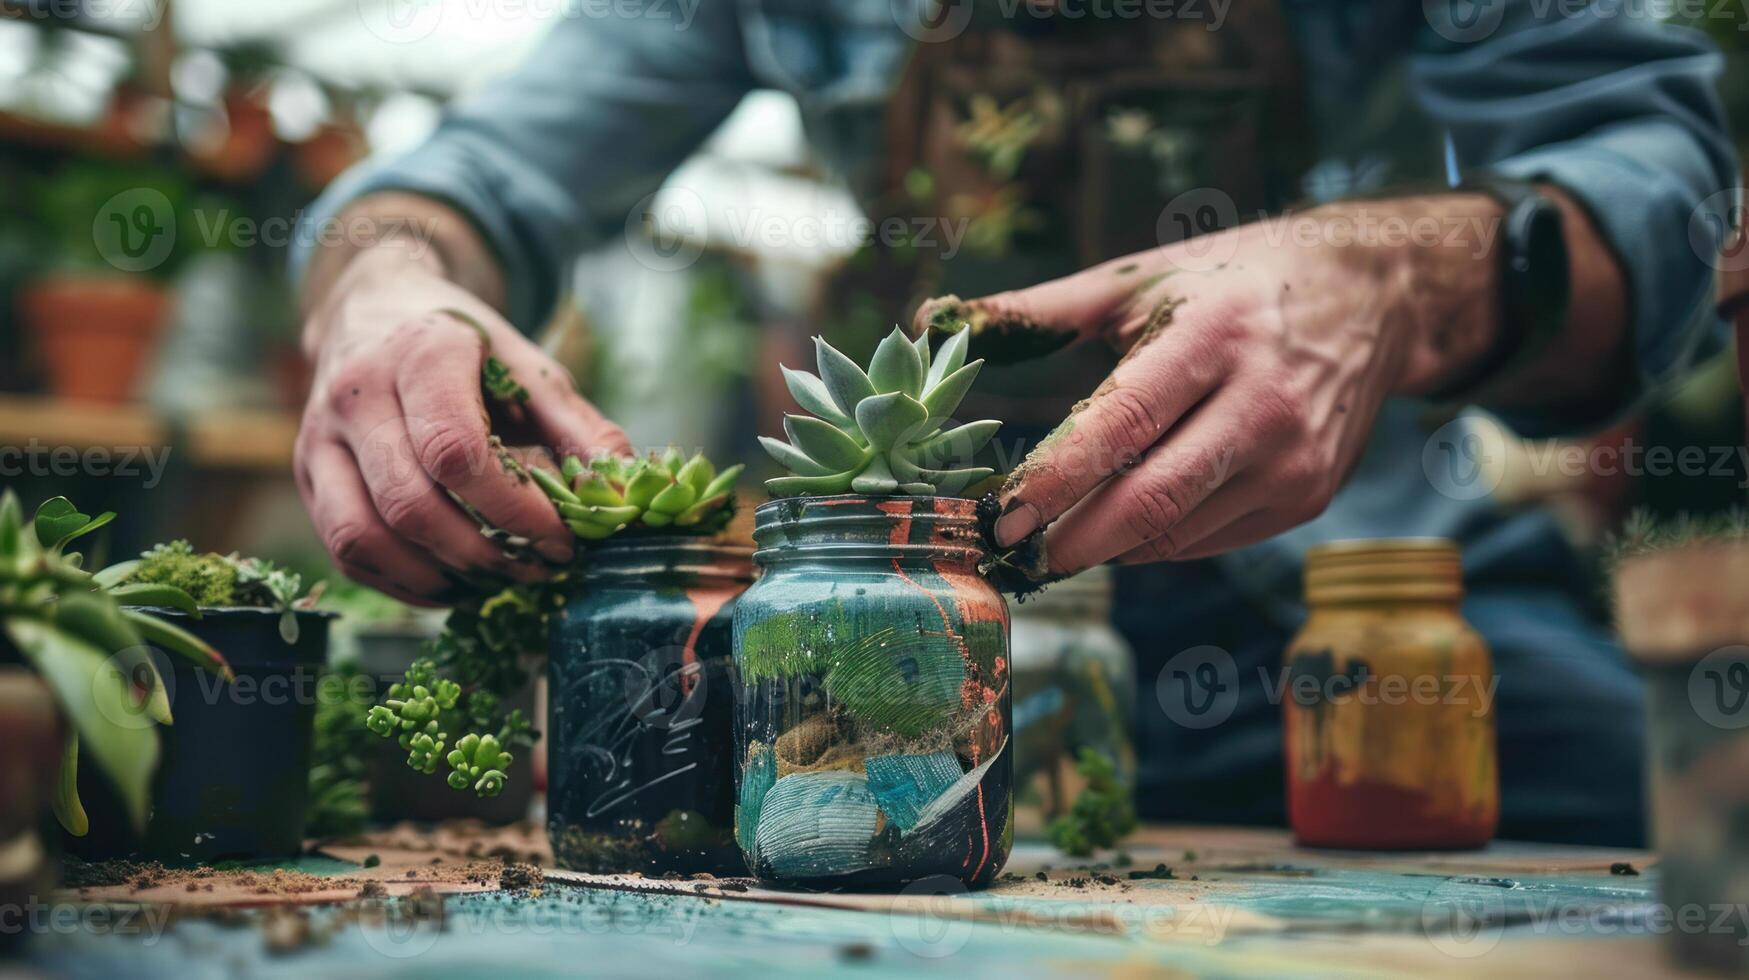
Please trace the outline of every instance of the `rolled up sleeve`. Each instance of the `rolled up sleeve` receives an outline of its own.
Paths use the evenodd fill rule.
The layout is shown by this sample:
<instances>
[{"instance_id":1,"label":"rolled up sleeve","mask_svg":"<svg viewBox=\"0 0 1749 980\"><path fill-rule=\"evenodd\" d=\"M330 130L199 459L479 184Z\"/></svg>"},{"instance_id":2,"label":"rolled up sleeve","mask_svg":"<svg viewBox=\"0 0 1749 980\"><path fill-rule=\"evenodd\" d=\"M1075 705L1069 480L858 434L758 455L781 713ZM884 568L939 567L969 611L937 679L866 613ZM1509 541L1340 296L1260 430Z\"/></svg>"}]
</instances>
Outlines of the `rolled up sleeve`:
<instances>
[{"instance_id":1,"label":"rolled up sleeve","mask_svg":"<svg viewBox=\"0 0 1749 980\"><path fill-rule=\"evenodd\" d=\"M1430 30L1409 64L1410 81L1421 104L1449 134L1460 166L1559 185L1588 211L1626 276L1635 382L1609 409L1619 414L1665 386L1699 359L1719 350L1726 334L1712 309L1715 258L1723 240L1739 171L1714 86L1722 61L1703 34L1643 15L1641 5L1601 4L1563 13L1560 5L1512 3L1490 36L1465 43L1451 43ZM1558 410L1509 412L1505 420L1526 436L1562 435L1604 420L1564 415Z\"/></svg>"},{"instance_id":2,"label":"rolled up sleeve","mask_svg":"<svg viewBox=\"0 0 1749 980\"><path fill-rule=\"evenodd\" d=\"M409 154L383 161L367 161L335 182L306 213L303 223L320 227L356 198L378 191L407 191L445 202L469 218L500 263L507 283L509 319L525 332L538 328L551 313L570 263L581 250L625 229L629 213L725 118L751 86L733 3L696 4L660 5L673 16L597 17L576 10L564 17L518 71L447 111L433 135ZM301 277L316 238L306 228L291 256L293 277Z\"/></svg>"}]
</instances>

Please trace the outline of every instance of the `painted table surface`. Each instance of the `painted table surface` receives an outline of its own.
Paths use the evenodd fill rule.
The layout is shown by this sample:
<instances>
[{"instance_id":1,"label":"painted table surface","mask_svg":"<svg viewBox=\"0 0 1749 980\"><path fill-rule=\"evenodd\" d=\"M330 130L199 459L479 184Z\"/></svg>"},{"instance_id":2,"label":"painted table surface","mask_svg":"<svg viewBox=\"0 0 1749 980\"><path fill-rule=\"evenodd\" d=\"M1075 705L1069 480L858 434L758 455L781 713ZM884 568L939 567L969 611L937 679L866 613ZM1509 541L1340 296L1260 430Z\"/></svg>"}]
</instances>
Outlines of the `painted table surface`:
<instances>
[{"instance_id":1,"label":"painted table surface","mask_svg":"<svg viewBox=\"0 0 1749 980\"><path fill-rule=\"evenodd\" d=\"M367 847L381 862L367 870L346 860L304 859L303 871L348 876L346 888L267 898L205 893L188 899L198 904L306 904L311 941L288 953L269 954L262 929L238 928L239 917L179 917L168 927L118 935L98 929L52 929L34 939L26 964L50 975L201 978L210 976L453 977L492 975L673 975L685 971L771 976L816 974L831 967L870 976L1155 974L1214 976L1573 975L1656 975L1662 972L1655 867L1644 852L1499 842L1482 851L1442 854L1387 854L1298 850L1281 831L1149 826L1126 842L1129 866L1111 867L1112 855L1074 861L1040 844L1019 843L1002 881L983 893L914 887L901 894L818 894L749 885L744 880L676 881L550 871L534 890L502 891L428 870L442 862L429 849L365 842L327 848L335 858L361 860ZM397 898L322 904L355 895L362 875L401 895L424 879L445 895L441 917L392 915ZM185 899L156 893L87 891L65 897L88 904ZM1611 873L1621 863L1639 874Z\"/></svg>"}]
</instances>

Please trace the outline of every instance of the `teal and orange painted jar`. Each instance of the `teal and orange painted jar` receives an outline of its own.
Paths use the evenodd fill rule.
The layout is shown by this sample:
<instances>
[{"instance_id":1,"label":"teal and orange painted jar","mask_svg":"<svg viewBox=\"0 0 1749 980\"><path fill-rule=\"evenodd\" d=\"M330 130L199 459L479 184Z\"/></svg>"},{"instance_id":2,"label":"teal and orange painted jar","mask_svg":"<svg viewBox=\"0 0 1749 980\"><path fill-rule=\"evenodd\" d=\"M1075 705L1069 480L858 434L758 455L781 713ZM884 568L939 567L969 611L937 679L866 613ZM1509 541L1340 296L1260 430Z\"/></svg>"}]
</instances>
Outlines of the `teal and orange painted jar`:
<instances>
[{"instance_id":1,"label":"teal and orange painted jar","mask_svg":"<svg viewBox=\"0 0 1749 980\"><path fill-rule=\"evenodd\" d=\"M1296 840L1303 845L1363 849L1459 849L1483 846L1494 835L1499 806L1491 656L1484 640L1463 618L1461 566L1458 546L1445 539L1390 539L1334 542L1311 549L1306 557L1305 596L1309 617L1287 651L1283 706L1288 811Z\"/></svg>"},{"instance_id":2,"label":"teal and orange painted jar","mask_svg":"<svg viewBox=\"0 0 1749 980\"><path fill-rule=\"evenodd\" d=\"M1004 599L977 570L986 552L977 528L975 502L958 498L843 495L779 499L757 509L754 558L761 577L735 604L734 657L739 679L735 742L739 771L735 835L749 867L759 877L817 887L887 886L943 875L977 888L991 882L1006 862L1012 839L1009 658L1009 615Z\"/></svg>"},{"instance_id":3,"label":"teal and orange painted jar","mask_svg":"<svg viewBox=\"0 0 1749 980\"><path fill-rule=\"evenodd\" d=\"M556 617L550 630L548 738L548 830L556 861L562 867L585 871L736 875L746 873L734 840L733 691L730 629L734 602L752 580L748 550L670 535L615 537L592 548L581 576L581 588Z\"/></svg>"}]
</instances>

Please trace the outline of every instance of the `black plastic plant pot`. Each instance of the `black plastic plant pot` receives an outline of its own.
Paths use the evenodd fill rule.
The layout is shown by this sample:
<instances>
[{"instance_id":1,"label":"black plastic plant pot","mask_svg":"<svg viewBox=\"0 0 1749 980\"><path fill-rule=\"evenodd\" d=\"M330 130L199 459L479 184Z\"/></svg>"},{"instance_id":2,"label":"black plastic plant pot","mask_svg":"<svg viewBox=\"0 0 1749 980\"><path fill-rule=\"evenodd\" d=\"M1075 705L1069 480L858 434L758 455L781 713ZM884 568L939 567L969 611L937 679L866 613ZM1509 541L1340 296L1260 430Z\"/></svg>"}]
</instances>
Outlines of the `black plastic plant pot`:
<instances>
[{"instance_id":1,"label":"black plastic plant pot","mask_svg":"<svg viewBox=\"0 0 1749 980\"><path fill-rule=\"evenodd\" d=\"M200 637L222 653L237 676L232 682L157 650L153 658L166 684L174 723L161 727L161 759L153 781L148 822L143 837L131 831L110 786L91 766L80 766L78 786L91 825L86 837L66 837L68 851L88 861L132 856L174 864L290 857L302 852L313 721L332 612L296 611L297 633L292 643L281 636L281 611L255 608L203 609L200 619L162 608L151 612Z\"/></svg>"},{"instance_id":2,"label":"black plastic plant pot","mask_svg":"<svg viewBox=\"0 0 1749 980\"><path fill-rule=\"evenodd\" d=\"M733 605L752 577L747 551L665 535L614 539L593 548L584 577L585 587L554 620L550 638L548 721L548 833L558 865L579 871L741 875L746 871L733 836L734 782L731 628Z\"/></svg>"}]
</instances>

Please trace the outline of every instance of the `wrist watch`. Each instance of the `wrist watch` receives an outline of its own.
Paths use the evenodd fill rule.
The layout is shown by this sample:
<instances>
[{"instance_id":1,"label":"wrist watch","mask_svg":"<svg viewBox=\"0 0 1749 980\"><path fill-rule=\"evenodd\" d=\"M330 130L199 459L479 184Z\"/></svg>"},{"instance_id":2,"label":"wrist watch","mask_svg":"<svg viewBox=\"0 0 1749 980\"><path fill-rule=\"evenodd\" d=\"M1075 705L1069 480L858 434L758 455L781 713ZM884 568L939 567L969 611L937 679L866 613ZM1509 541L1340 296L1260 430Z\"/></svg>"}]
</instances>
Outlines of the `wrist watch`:
<instances>
[{"instance_id":1,"label":"wrist watch","mask_svg":"<svg viewBox=\"0 0 1749 980\"><path fill-rule=\"evenodd\" d=\"M1565 325L1571 294L1570 269L1561 207L1528 182L1484 174L1464 181L1455 190L1485 193L1503 205L1503 215L1495 244L1500 302L1498 327L1489 348L1463 376L1429 397L1436 401L1472 401L1486 394L1496 383L1540 356Z\"/></svg>"}]
</instances>

